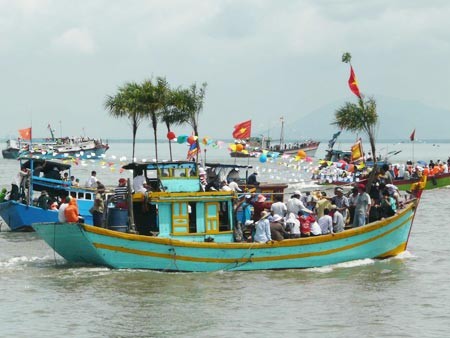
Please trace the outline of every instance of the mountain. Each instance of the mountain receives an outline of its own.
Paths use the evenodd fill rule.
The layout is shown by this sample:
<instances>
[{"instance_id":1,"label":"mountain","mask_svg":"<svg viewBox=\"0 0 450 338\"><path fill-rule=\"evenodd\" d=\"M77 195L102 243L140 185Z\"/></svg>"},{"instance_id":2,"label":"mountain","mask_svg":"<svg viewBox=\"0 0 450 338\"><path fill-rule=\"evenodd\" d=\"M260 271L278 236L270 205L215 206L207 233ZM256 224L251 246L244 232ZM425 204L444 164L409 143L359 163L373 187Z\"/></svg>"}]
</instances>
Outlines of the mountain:
<instances>
[{"instance_id":1,"label":"mountain","mask_svg":"<svg viewBox=\"0 0 450 338\"><path fill-rule=\"evenodd\" d=\"M377 110L379 117L379 126L377 136L379 140L385 139L408 140L410 135L415 128L416 130L416 140L425 139L450 139L450 132L448 126L445 122L450 116L450 110L437 108L429 106L418 101L408 100L379 96L374 96L377 103ZM308 138L325 140L330 138L338 129L330 123L334 120L334 112L346 102L338 102L330 103L312 112L293 121L289 120L285 118L285 139L301 139ZM341 134L340 139L353 139L355 135L351 133L346 132ZM272 128L269 132L275 138L279 137L281 125L278 129ZM356 98L352 98L347 101L357 103Z\"/></svg>"}]
</instances>

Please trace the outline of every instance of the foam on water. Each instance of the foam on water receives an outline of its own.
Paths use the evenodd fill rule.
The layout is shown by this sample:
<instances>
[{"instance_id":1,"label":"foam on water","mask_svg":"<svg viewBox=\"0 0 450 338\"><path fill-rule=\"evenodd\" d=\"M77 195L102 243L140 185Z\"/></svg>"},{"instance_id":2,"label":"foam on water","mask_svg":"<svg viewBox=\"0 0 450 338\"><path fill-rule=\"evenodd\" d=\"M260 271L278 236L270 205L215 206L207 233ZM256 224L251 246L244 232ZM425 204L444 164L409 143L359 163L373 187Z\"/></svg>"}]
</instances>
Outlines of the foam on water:
<instances>
[{"instance_id":1,"label":"foam on water","mask_svg":"<svg viewBox=\"0 0 450 338\"><path fill-rule=\"evenodd\" d=\"M28 257L24 256L20 256L18 257L14 257L10 258L5 261L0 261L0 268L6 268L4 269L13 268L18 268L22 267L23 268L29 266L29 263L44 262L49 260L49 257L38 257L34 256Z\"/></svg>"}]
</instances>

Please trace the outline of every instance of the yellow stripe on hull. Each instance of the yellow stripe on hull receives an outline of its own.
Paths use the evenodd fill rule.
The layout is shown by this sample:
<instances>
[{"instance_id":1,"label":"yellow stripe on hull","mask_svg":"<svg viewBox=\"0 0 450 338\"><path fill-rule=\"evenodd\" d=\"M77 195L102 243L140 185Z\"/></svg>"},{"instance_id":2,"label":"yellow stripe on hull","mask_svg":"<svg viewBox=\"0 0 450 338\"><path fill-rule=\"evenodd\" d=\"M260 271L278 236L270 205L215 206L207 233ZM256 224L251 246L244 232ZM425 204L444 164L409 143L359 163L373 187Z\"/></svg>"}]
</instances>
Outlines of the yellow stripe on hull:
<instances>
[{"instance_id":1,"label":"yellow stripe on hull","mask_svg":"<svg viewBox=\"0 0 450 338\"><path fill-rule=\"evenodd\" d=\"M250 260L254 262L259 262L285 260L303 258L308 258L318 256L324 256L352 249L372 242L386 236L399 229L405 225L411 222L412 216L405 220L405 221L393 228L376 236L370 238L359 242L328 250L313 252L293 254L264 257L253 257L250 259L247 257L233 258L218 258L198 257L167 254L147 251L122 247L100 243L93 243L95 248L120 252L142 256L148 256L157 258L172 259L195 262L219 263L224 264L239 262L247 262ZM239 245L241 249L247 248L262 249L268 249L277 247L284 242L296 243L299 244L299 240L288 240L284 241L271 243L263 243L243 244ZM384 254L380 257L389 256L393 256L395 252L403 252L406 244L404 243L398 247ZM216 245L216 246L209 244L207 248L218 249L224 245ZM333 237L336 237L340 234L337 234ZM246 244L246 248L242 246ZM179 245L172 245L176 247ZM171 243L175 244L179 243Z\"/></svg>"}]
</instances>

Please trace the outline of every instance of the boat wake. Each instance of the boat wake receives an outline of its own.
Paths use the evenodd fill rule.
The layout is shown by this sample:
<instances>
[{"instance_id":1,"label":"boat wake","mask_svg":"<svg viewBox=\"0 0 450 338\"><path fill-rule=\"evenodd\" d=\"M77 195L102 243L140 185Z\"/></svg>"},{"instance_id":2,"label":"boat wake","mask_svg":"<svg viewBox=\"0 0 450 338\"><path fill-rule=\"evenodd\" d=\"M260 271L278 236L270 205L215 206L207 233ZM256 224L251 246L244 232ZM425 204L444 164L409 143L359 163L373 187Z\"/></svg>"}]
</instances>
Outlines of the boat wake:
<instances>
[{"instance_id":1,"label":"boat wake","mask_svg":"<svg viewBox=\"0 0 450 338\"><path fill-rule=\"evenodd\" d=\"M375 264L381 260L375 259L360 259L362 260L357 260L346 262L336 264L322 267L312 268L306 269L306 271L322 273L329 273L334 271L338 269L343 269L359 267L371 265ZM396 256L388 258L381 261L387 262L398 260L403 260L412 258L416 257L412 253L408 251L404 251Z\"/></svg>"},{"instance_id":2,"label":"boat wake","mask_svg":"<svg viewBox=\"0 0 450 338\"><path fill-rule=\"evenodd\" d=\"M5 269L16 269L21 267L24 268L28 267L28 266L42 263L50 261L50 258L51 257L32 257L20 256L18 257L13 257L8 259L4 261L0 261L0 268ZM51 261L54 261L52 257Z\"/></svg>"}]
</instances>

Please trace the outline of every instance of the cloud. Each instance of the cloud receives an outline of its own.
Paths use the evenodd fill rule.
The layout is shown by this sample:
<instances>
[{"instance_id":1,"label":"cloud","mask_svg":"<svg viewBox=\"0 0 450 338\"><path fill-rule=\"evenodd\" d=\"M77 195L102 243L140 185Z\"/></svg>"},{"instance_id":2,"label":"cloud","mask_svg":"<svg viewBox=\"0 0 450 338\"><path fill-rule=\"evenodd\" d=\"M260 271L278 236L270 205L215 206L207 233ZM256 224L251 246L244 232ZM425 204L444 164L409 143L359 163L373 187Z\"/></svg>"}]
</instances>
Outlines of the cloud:
<instances>
[{"instance_id":1,"label":"cloud","mask_svg":"<svg viewBox=\"0 0 450 338\"><path fill-rule=\"evenodd\" d=\"M74 51L79 52L83 54L92 54L95 50L95 44L93 39L91 35L87 30L79 28L73 28L66 31L59 36L53 40L52 44L55 49L65 51Z\"/></svg>"}]
</instances>

